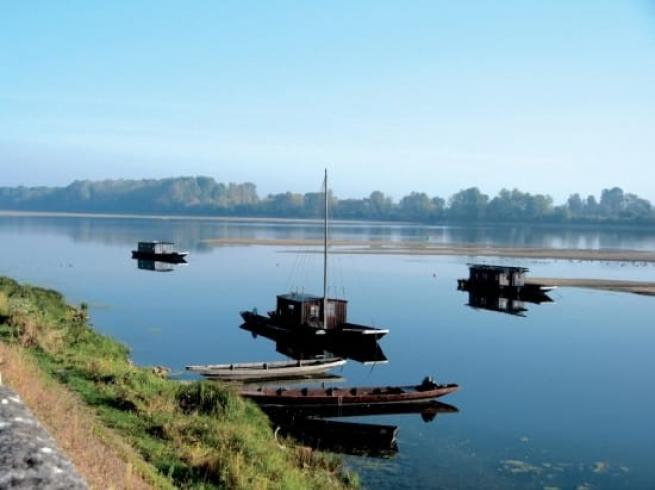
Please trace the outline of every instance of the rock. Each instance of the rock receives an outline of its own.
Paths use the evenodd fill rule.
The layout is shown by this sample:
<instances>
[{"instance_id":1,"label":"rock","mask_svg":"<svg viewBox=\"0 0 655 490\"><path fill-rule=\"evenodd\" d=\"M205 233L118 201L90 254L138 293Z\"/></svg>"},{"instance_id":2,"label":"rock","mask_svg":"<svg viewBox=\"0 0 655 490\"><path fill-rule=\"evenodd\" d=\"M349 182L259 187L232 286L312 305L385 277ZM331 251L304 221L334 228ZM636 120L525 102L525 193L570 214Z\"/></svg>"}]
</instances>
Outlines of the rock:
<instances>
[{"instance_id":1,"label":"rock","mask_svg":"<svg viewBox=\"0 0 655 490\"><path fill-rule=\"evenodd\" d=\"M61 453L52 439L23 403L14 391L5 386L0 386L0 490L11 489L86 489L87 485L77 472L69 460Z\"/></svg>"}]
</instances>

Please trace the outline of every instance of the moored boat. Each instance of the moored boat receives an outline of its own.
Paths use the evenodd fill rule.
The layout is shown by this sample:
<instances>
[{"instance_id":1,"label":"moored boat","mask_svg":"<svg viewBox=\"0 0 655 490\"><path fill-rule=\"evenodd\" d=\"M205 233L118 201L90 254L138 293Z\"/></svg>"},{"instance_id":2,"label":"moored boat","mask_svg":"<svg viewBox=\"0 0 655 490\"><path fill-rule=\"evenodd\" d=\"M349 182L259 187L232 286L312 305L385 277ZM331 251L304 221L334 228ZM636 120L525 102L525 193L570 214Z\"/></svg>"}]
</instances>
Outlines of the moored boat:
<instances>
[{"instance_id":1,"label":"moored boat","mask_svg":"<svg viewBox=\"0 0 655 490\"><path fill-rule=\"evenodd\" d=\"M299 360L241 363L206 365L192 365L186 366L187 370L211 379L232 380L256 380L310 377L344 365L346 361L337 357L328 357L315 359Z\"/></svg>"},{"instance_id":2,"label":"moored boat","mask_svg":"<svg viewBox=\"0 0 655 490\"><path fill-rule=\"evenodd\" d=\"M164 262L185 262L185 258L189 253L185 251L181 252L174 249L174 243L163 241L144 241L138 243L137 249L132 251L132 258L137 259L143 259Z\"/></svg>"},{"instance_id":3,"label":"moored boat","mask_svg":"<svg viewBox=\"0 0 655 490\"><path fill-rule=\"evenodd\" d=\"M290 389L282 387L276 388L245 388L239 391L240 395L264 406L323 407L328 406L363 406L419 402L432 400L456 391L460 388L457 384L440 384L433 382L431 378L426 377L421 384L408 386L364 387L349 387L310 388Z\"/></svg>"},{"instance_id":4,"label":"moored boat","mask_svg":"<svg viewBox=\"0 0 655 490\"><path fill-rule=\"evenodd\" d=\"M460 412L457 407L431 399L413 402L405 402L363 405L338 405L306 407L284 406L262 406L263 410L273 419L278 420L288 419L292 421L310 417L329 418L384 415L419 414L425 422L431 422L440 414L451 414Z\"/></svg>"},{"instance_id":5,"label":"moored boat","mask_svg":"<svg viewBox=\"0 0 655 490\"><path fill-rule=\"evenodd\" d=\"M276 309L265 315L259 314L256 309L240 312L245 323L250 326L266 329L271 332L280 331L287 332L302 339L308 339L320 337L344 343L348 343L364 338L379 339L388 333L388 329L382 329L360 324L351 323L347 321L347 301L343 299L329 298L328 293L327 267L328 259L328 196L327 171L326 169L324 184L324 234L323 265L323 296L295 293L281 294L277 296Z\"/></svg>"},{"instance_id":6,"label":"moored boat","mask_svg":"<svg viewBox=\"0 0 655 490\"><path fill-rule=\"evenodd\" d=\"M554 288L551 287L526 281L526 274L530 269L522 267L499 265L477 264L469 264L469 277L465 279L458 279L458 289L468 291L472 291L490 293L497 293L503 296L514 298L527 300L528 302L533 297L537 303L549 291Z\"/></svg>"},{"instance_id":7,"label":"moored boat","mask_svg":"<svg viewBox=\"0 0 655 490\"><path fill-rule=\"evenodd\" d=\"M387 457L395 454L398 450L397 441L398 427L393 425L363 423L359 422L327 420L311 417L289 421L284 419L273 421L281 430L284 435L291 436L298 441L317 449L350 454Z\"/></svg>"}]
</instances>

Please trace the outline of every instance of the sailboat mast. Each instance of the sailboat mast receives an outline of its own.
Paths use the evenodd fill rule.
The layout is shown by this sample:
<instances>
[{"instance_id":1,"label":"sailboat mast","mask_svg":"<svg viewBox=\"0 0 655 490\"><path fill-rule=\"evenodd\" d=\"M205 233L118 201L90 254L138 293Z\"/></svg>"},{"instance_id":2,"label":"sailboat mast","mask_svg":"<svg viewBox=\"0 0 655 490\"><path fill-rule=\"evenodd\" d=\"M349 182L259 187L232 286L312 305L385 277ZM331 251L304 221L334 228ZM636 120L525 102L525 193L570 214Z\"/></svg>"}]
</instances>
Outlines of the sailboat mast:
<instances>
[{"instance_id":1,"label":"sailboat mast","mask_svg":"<svg viewBox=\"0 0 655 490\"><path fill-rule=\"evenodd\" d=\"M328 322L327 310L328 302L327 279L328 242L328 184L327 169L325 169L324 186L324 271L323 284L324 288L323 295L323 328L326 329Z\"/></svg>"}]
</instances>

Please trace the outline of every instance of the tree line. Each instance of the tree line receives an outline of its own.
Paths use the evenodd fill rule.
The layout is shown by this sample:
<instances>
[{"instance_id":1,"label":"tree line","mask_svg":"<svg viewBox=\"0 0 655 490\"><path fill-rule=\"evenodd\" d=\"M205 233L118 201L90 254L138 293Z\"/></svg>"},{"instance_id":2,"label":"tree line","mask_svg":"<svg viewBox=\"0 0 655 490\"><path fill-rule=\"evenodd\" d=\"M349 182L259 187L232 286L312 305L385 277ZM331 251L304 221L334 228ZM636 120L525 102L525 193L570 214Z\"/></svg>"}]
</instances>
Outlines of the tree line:
<instances>
[{"instance_id":1,"label":"tree line","mask_svg":"<svg viewBox=\"0 0 655 490\"><path fill-rule=\"evenodd\" d=\"M176 178L133 180L76 181L65 187L0 187L0 208L9 210L111 213L139 213L258 217L313 218L321 216L324 200L322 193L278 193L260 197L253 183L220 183L209 177L180 177ZM412 192L397 201L377 190L362 199L340 199L330 193L331 216L338 219L409 221L428 223L465 222L551 223L618 223L655 224L655 209L649 201L616 187L602 190L599 197L572 194L565 203L556 205L551 196L504 189L492 198L475 187L459 191L447 199L422 192Z\"/></svg>"}]
</instances>

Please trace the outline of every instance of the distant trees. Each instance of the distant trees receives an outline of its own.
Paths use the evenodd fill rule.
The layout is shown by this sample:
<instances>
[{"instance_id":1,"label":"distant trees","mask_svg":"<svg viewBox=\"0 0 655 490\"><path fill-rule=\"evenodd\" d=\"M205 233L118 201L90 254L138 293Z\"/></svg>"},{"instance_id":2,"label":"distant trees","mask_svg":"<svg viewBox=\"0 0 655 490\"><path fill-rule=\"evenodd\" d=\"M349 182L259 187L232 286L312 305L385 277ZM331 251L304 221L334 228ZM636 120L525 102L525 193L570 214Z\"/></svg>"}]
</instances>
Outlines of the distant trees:
<instances>
[{"instance_id":1,"label":"distant trees","mask_svg":"<svg viewBox=\"0 0 655 490\"><path fill-rule=\"evenodd\" d=\"M485 194L481 193L477 187L473 187L461 191L450 197L447 216L453 220L466 221L482 221L485 216L489 200L489 197Z\"/></svg>"},{"instance_id":2,"label":"distant trees","mask_svg":"<svg viewBox=\"0 0 655 490\"><path fill-rule=\"evenodd\" d=\"M76 181L64 188L0 188L0 208L18 210L68 211L87 212L195 214L225 216L260 216L305 218L322 216L324 199L322 193L285 193L273 194L260 198L253 183L219 183L209 177L181 177L164 179ZM331 214L334 218L407 221L431 223L453 222L600 223L622 223L655 224L655 210L649 201L615 187L601 190L599 201L592 194L584 198L579 193L571 194L565 203L556 206L551 196L506 189L491 198L475 186L457 192L448 199L414 191L403 197L397 202L377 189L363 199L339 199L329 194Z\"/></svg>"}]
</instances>

